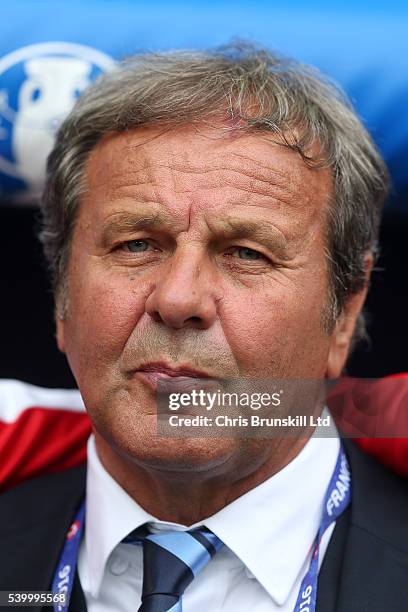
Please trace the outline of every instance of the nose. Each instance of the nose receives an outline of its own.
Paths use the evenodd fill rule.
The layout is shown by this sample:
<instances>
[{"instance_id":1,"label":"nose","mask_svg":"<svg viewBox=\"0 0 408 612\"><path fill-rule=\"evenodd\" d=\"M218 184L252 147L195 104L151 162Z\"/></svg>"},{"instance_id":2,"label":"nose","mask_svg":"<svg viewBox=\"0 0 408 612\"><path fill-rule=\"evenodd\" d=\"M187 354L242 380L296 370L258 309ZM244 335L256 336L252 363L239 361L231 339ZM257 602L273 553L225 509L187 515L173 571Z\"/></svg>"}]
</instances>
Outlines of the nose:
<instances>
[{"instance_id":1,"label":"nose","mask_svg":"<svg viewBox=\"0 0 408 612\"><path fill-rule=\"evenodd\" d=\"M145 310L156 322L160 322L172 328L177 329L188 327L199 329L208 329L216 319L217 313L214 280L211 273L209 262L205 262L198 253L194 254L193 250L187 248L183 252L173 256L162 269L159 273L159 277L146 301Z\"/></svg>"}]
</instances>

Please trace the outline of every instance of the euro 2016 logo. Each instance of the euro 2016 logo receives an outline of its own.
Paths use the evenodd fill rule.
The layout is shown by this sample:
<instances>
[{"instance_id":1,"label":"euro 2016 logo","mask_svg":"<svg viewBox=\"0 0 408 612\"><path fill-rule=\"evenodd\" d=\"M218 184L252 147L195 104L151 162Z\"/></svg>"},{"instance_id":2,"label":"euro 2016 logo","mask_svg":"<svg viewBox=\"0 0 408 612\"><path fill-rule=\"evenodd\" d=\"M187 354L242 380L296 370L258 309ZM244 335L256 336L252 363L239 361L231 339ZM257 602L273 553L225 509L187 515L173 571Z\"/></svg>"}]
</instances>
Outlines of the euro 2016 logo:
<instances>
[{"instance_id":1,"label":"euro 2016 logo","mask_svg":"<svg viewBox=\"0 0 408 612\"><path fill-rule=\"evenodd\" d=\"M83 90L101 73L113 68L114 60L100 51L83 45L61 42L51 42L26 46L0 58L0 183L1 187L0 198L9 201L35 201L41 192L45 176L46 159L53 145L55 133L61 122L70 111Z\"/></svg>"},{"instance_id":2,"label":"euro 2016 logo","mask_svg":"<svg viewBox=\"0 0 408 612\"><path fill-rule=\"evenodd\" d=\"M71 525L68 531L66 538L68 540L72 540L77 534L80 528L81 524L79 520L75 520Z\"/></svg>"}]
</instances>

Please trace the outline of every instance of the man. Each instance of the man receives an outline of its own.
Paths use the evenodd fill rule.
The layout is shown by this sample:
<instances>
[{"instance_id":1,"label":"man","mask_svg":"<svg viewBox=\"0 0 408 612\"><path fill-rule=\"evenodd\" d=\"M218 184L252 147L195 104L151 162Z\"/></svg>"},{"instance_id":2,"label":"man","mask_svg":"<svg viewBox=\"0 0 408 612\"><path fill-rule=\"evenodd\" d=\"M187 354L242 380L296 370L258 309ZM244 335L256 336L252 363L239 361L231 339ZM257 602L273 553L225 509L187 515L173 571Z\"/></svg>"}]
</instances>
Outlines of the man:
<instances>
[{"instance_id":1,"label":"man","mask_svg":"<svg viewBox=\"0 0 408 612\"><path fill-rule=\"evenodd\" d=\"M49 590L71 593L70 610L215 611L317 610L324 612L396 611L406 609L408 564L407 486L347 443L345 456L338 437L193 435L183 438L158 434L156 396L162 380L180 383L225 379L320 380L340 376L353 342L363 333L362 309L374 260L380 213L387 189L387 172L369 136L340 92L310 68L246 45L223 48L210 53L172 53L134 57L88 90L63 124L49 160L41 238L53 272L58 346L66 355L95 430L88 444L88 467L33 480L5 494L0 501L1 522L0 587L4 590Z\"/></svg>"}]
</instances>

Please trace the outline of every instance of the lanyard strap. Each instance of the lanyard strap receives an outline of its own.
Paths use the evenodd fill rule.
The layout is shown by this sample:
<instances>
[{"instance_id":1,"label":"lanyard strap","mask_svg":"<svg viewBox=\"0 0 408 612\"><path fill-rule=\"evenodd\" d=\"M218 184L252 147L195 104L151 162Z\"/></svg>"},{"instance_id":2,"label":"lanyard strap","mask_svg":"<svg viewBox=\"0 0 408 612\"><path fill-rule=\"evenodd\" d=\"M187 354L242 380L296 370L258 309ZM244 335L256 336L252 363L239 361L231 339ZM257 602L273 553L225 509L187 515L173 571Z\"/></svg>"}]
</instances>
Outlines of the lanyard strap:
<instances>
[{"instance_id":1,"label":"lanyard strap","mask_svg":"<svg viewBox=\"0 0 408 612\"><path fill-rule=\"evenodd\" d=\"M63 548L52 583L52 591L55 596L65 594L65 603L58 601L58 597L54 597L54 602L53 606L54 612L67 612L69 607L69 602L72 590L79 552L79 547L84 527L85 515L85 499L82 503L78 512L66 535L65 542Z\"/></svg>"},{"instance_id":2,"label":"lanyard strap","mask_svg":"<svg viewBox=\"0 0 408 612\"><path fill-rule=\"evenodd\" d=\"M316 606L319 552L320 543L323 535L329 526L345 511L351 500L351 478L347 459L343 447L341 446L335 468L325 495L321 524L313 546L313 552L308 571L302 581L295 607L293 612L315 612ZM52 590L54 595L65 593L66 597L65 603L59 602L54 603L54 612L68 612L69 602L72 590L79 552L79 546L84 528L85 510L85 499L67 533L63 549L57 567L52 584Z\"/></svg>"},{"instance_id":3,"label":"lanyard strap","mask_svg":"<svg viewBox=\"0 0 408 612\"><path fill-rule=\"evenodd\" d=\"M318 573L319 551L321 540L323 535L329 526L345 511L351 500L351 477L347 459L342 446L339 452L338 459L325 495L323 511L320 527L314 543L312 556L308 571L302 581L295 607L293 612L315 612L316 604Z\"/></svg>"}]
</instances>

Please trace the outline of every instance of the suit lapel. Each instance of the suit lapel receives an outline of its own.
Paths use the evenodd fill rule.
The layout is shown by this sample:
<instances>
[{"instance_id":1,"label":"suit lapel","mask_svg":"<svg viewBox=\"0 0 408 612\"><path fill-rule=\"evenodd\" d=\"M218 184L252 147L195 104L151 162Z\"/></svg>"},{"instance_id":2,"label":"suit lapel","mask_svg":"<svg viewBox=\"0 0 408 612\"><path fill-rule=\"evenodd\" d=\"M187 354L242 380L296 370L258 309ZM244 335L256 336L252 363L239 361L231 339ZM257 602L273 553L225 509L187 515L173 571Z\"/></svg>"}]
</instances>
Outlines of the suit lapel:
<instances>
[{"instance_id":1,"label":"suit lapel","mask_svg":"<svg viewBox=\"0 0 408 612\"><path fill-rule=\"evenodd\" d=\"M342 578L340 583L337 612L401 612L403 601L408 601L408 555L383 542L376 536L366 533L362 529L351 526L345 553Z\"/></svg>"},{"instance_id":2,"label":"suit lapel","mask_svg":"<svg viewBox=\"0 0 408 612\"><path fill-rule=\"evenodd\" d=\"M329 544L319 578L318 603L317 612L401 612L401 602L408 600L408 509L407 482L393 474L360 451L351 441L344 441L350 463L352 478L352 502L347 514L339 520Z\"/></svg>"},{"instance_id":3,"label":"suit lapel","mask_svg":"<svg viewBox=\"0 0 408 612\"><path fill-rule=\"evenodd\" d=\"M344 551L350 524L350 508L349 506L336 522L336 525L328 545L319 574L316 607L316 612L335 612L337 609L338 591L341 574Z\"/></svg>"},{"instance_id":4,"label":"suit lapel","mask_svg":"<svg viewBox=\"0 0 408 612\"><path fill-rule=\"evenodd\" d=\"M86 466L81 466L76 468L30 480L2 495L0 506L0 590L40 590L49 591L57 562L61 551L65 536L77 509L85 493Z\"/></svg>"}]
</instances>

